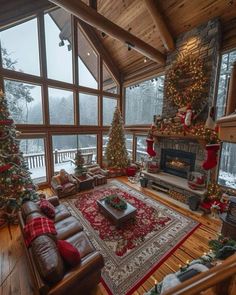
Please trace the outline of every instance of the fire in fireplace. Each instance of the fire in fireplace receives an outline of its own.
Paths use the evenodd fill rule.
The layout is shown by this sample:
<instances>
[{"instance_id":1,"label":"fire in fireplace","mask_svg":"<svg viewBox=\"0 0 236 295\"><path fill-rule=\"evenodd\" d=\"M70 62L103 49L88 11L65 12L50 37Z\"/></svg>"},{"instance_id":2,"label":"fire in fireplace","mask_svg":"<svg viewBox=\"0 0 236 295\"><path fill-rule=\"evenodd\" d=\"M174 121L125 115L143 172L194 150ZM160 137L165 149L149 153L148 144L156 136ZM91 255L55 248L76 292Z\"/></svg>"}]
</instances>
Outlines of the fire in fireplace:
<instances>
[{"instance_id":1,"label":"fire in fireplace","mask_svg":"<svg viewBox=\"0 0 236 295\"><path fill-rule=\"evenodd\" d=\"M161 169L165 172L178 176L185 178L189 177L188 176L188 172L192 171L194 170L196 155L193 153L179 150L171 149L162 149L161 154Z\"/></svg>"}]
</instances>

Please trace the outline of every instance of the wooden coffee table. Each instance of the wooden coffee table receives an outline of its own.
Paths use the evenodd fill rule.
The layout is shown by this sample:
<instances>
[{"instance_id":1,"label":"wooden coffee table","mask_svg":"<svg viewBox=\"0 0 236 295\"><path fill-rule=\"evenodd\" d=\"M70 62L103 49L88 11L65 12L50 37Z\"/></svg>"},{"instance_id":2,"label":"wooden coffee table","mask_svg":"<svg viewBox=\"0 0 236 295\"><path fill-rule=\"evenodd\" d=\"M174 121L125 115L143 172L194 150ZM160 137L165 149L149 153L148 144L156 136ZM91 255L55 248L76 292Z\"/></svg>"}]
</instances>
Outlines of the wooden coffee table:
<instances>
[{"instance_id":1,"label":"wooden coffee table","mask_svg":"<svg viewBox=\"0 0 236 295\"><path fill-rule=\"evenodd\" d=\"M134 219L137 209L126 201L127 205L127 208L124 210L118 210L107 204L105 202L106 197L96 201L100 210L103 214L112 220L117 228L120 228L122 224L131 219Z\"/></svg>"}]
</instances>

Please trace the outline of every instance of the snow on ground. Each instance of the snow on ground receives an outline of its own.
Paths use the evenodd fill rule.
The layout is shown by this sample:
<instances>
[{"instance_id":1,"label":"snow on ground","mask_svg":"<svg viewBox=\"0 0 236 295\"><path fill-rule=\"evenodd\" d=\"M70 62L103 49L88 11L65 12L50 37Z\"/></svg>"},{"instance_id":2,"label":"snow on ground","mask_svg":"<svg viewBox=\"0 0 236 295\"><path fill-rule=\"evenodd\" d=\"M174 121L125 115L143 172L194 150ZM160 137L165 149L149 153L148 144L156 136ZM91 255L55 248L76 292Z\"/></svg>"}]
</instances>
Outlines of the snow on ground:
<instances>
[{"instance_id":1,"label":"snow on ground","mask_svg":"<svg viewBox=\"0 0 236 295\"><path fill-rule=\"evenodd\" d=\"M219 172L218 183L221 185L235 189L236 189L236 176L235 174L231 174L231 173L220 170Z\"/></svg>"}]
</instances>

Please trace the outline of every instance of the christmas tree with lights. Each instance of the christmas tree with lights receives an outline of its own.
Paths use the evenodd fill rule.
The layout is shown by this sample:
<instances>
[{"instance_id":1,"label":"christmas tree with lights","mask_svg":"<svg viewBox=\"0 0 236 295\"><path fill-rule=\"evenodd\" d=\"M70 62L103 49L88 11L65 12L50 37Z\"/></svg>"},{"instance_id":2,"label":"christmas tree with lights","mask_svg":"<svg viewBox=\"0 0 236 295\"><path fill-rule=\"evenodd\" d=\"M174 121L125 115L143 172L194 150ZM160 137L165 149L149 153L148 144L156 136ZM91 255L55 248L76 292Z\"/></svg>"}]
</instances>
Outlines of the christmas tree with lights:
<instances>
[{"instance_id":1,"label":"christmas tree with lights","mask_svg":"<svg viewBox=\"0 0 236 295\"><path fill-rule=\"evenodd\" d=\"M75 160L74 158L75 164L75 175L78 176L82 176L85 172L86 174L87 169L84 167L84 163L85 161L80 150L78 150L75 156Z\"/></svg>"},{"instance_id":2,"label":"christmas tree with lights","mask_svg":"<svg viewBox=\"0 0 236 295\"><path fill-rule=\"evenodd\" d=\"M109 140L106 149L105 155L108 163L108 167L117 168L126 168L128 165L128 154L125 143L124 129L122 116L120 111L118 107L116 107L113 118L112 124L109 133Z\"/></svg>"},{"instance_id":3,"label":"christmas tree with lights","mask_svg":"<svg viewBox=\"0 0 236 295\"><path fill-rule=\"evenodd\" d=\"M38 199L38 195L35 190L35 187L31 179L29 170L19 149L19 140L16 139L17 133L14 122L10 117L6 100L2 91L0 89L0 226L11 223L16 223L17 219L17 211L25 200L34 200Z\"/></svg>"}]
</instances>

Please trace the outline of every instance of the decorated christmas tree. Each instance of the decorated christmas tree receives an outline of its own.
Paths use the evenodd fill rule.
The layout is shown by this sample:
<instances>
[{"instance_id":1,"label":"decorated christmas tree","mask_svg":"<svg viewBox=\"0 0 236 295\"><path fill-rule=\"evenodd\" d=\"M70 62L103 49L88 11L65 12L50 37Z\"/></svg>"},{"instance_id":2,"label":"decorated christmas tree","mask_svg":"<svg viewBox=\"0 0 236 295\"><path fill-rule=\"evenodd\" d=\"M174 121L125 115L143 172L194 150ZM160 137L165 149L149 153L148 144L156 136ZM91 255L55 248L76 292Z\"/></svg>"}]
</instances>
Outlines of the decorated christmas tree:
<instances>
[{"instance_id":1,"label":"decorated christmas tree","mask_svg":"<svg viewBox=\"0 0 236 295\"><path fill-rule=\"evenodd\" d=\"M125 143L124 129L122 116L120 111L118 107L117 107L114 113L112 124L112 125L109 132L109 140L107 145L105 154L107 159L108 165L108 167L117 168L126 168L128 165L128 154Z\"/></svg>"},{"instance_id":2,"label":"decorated christmas tree","mask_svg":"<svg viewBox=\"0 0 236 295\"><path fill-rule=\"evenodd\" d=\"M2 91L0 89L0 226L6 223L14 223L17 219L16 215L19 208L24 200L34 200L38 198L34 185L31 179L29 170L24 161L23 155L19 149L19 142L16 138L17 133L15 128L14 121L10 117L6 100Z\"/></svg>"},{"instance_id":3,"label":"decorated christmas tree","mask_svg":"<svg viewBox=\"0 0 236 295\"><path fill-rule=\"evenodd\" d=\"M84 166L84 159L80 150L78 150L75 156L75 167L76 165L75 170L75 175L78 176L82 176L85 172L86 174L87 169Z\"/></svg>"}]
</instances>

